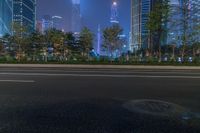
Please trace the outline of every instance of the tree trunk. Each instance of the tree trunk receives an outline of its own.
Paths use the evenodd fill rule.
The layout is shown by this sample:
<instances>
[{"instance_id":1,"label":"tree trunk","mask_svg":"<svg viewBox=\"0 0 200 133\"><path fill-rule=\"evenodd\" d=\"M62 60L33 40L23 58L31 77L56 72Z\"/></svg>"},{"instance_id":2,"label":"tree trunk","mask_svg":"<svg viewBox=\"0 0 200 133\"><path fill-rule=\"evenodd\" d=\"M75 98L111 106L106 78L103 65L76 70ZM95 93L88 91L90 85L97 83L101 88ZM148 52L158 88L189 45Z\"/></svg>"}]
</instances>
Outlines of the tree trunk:
<instances>
[{"instance_id":1,"label":"tree trunk","mask_svg":"<svg viewBox=\"0 0 200 133\"><path fill-rule=\"evenodd\" d=\"M185 55L185 44L184 44L181 55L181 59L183 62L183 59Z\"/></svg>"},{"instance_id":2,"label":"tree trunk","mask_svg":"<svg viewBox=\"0 0 200 133\"><path fill-rule=\"evenodd\" d=\"M195 48L193 48L193 57L197 56L196 55Z\"/></svg>"},{"instance_id":3,"label":"tree trunk","mask_svg":"<svg viewBox=\"0 0 200 133\"><path fill-rule=\"evenodd\" d=\"M172 52L173 52L172 56L172 60L176 59L175 58L175 48L176 47L172 46Z\"/></svg>"},{"instance_id":4,"label":"tree trunk","mask_svg":"<svg viewBox=\"0 0 200 133\"><path fill-rule=\"evenodd\" d=\"M161 62L161 46L159 46L159 62Z\"/></svg>"},{"instance_id":5,"label":"tree trunk","mask_svg":"<svg viewBox=\"0 0 200 133\"><path fill-rule=\"evenodd\" d=\"M20 43L18 47L19 51L18 49L19 55L18 60L20 63L21 59L21 46Z\"/></svg>"}]
</instances>

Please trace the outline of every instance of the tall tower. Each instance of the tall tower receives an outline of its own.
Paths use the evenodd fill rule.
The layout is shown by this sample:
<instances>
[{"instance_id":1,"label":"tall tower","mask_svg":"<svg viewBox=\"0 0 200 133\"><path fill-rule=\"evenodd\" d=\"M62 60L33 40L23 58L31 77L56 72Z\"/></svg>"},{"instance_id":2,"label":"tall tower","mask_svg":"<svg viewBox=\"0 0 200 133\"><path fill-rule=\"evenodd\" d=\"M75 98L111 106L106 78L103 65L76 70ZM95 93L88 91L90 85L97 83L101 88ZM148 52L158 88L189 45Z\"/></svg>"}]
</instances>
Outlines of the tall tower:
<instances>
[{"instance_id":1,"label":"tall tower","mask_svg":"<svg viewBox=\"0 0 200 133\"><path fill-rule=\"evenodd\" d=\"M112 0L111 10L111 14L110 23L113 24L118 24L119 23L118 18L118 4L117 0Z\"/></svg>"},{"instance_id":2,"label":"tall tower","mask_svg":"<svg viewBox=\"0 0 200 133\"><path fill-rule=\"evenodd\" d=\"M167 35L167 44L171 44L175 45L180 46L182 41L181 42L182 38L181 40L182 33L182 29L181 31L182 27L181 24L175 25L174 27L174 22L176 21L178 22L176 23L181 23L177 21L179 21L182 20L182 15L181 11L182 5L182 0L170 0L169 5L170 3L170 12L171 12L168 19L169 19L168 23L167 24L168 28Z\"/></svg>"},{"instance_id":3,"label":"tall tower","mask_svg":"<svg viewBox=\"0 0 200 133\"><path fill-rule=\"evenodd\" d=\"M56 30L64 31L63 27L62 26L62 22L63 18L60 16L52 16L52 24L53 28L58 29Z\"/></svg>"},{"instance_id":4,"label":"tall tower","mask_svg":"<svg viewBox=\"0 0 200 133\"><path fill-rule=\"evenodd\" d=\"M190 17L192 22L191 23L191 29L197 29L195 34L197 35L194 35L193 39L199 42L200 42L200 30L198 30L200 25L200 0L190 0L190 9L191 7L190 12L191 10ZM193 32L195 31L190 31Z\"/></svg>"},{"instance_id":5,"label":"tall tower","mask_svg":"<svg viewBox=\"0 0 200 133\"><path fill-rule=\"evenodd\" d=\"M100 55L101 53L100 54L101 50L101 29L100 25L98 25L98 29L97 38L97 54Z\"/></svg>"},{"instance_id":6,"label":"tall tower","mask_svg":"<svg viewBox=\"0 0 200 133\"><path fill-rule=\"evenodd\" d=\"M1 37L6 34L10 34L12 33L11 30L12 17L13 5L12 0L0 0L0 37Z\"/></svg>"},{"instance_id":7,"label":"tall tower","mask_svg":"<svg viewBox=\"0 0 200 133\"><path fill-rule=\"evenodd\" d=\"M131 29L130 46L130 50L133 52L135 52L140 49L146 49L150 47L150 41L146 39L148 35L149 32L146 26L146 24L148 20L148 16L153 7L153 3L156 1L153 2L153 0L131 0Z\"/></svg>"},{"instance_id":8,"label":"tall tower","mask_svg":"<svg viewBox=\"0 0 200 133\"><path fill-rule=\"evenodd\" d=\"M49 16L51 15L44 15L43 19L42 20L42 32L44 35L45 31L49 30L53 28L53 22L51 17Z\"/></svg>"},{"instance_id":9,"label":"tall tower","mask_svg":"<svg viewBox=\"0 0 200 133\"><path fill-rule=\"evenodd\" d=\"M13 21L18 23L22 25L20 26L26 26L29 30L29 32L33 32L36 28L36 0L25 0L27 1L21 0L13 0Z\"/></svg>"},{"instance_id":10,"label":"tall tower","mask_svg":"<svg viewBox=\"0 0 200 133\"><path fill-rule=\"evenodd\" d=\"M70 30L75 33L79 33L81 30L81 15L80 4L80 0L72 0L72 13L71 26L72 29Z\"/></svg>"}]
</instances>

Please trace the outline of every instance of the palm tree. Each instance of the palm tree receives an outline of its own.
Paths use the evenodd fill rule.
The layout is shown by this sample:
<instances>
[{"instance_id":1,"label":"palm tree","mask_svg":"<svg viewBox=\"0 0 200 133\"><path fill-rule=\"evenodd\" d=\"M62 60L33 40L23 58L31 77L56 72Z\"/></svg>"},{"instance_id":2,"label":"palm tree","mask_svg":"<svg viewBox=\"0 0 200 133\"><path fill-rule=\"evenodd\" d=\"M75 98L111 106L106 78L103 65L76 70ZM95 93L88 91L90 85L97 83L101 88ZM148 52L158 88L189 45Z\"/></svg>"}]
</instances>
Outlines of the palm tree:
<instances>
[{"instance_id":1,"label":"palm tree","mask_svg":"<svg viewBox=\"0 0 200 133\"><path fill-rule=\"evenodd\" d=\"M110 27L108 27L104 29L103 34L103 38L104 42L103 44L103 48L107 49L108 55L111 54L111 58L113 56L113 52L118 49L122 47L122 42L120 36L122 34L123 30L119 25L113 25Z\"/></svg>"}]
</instances>

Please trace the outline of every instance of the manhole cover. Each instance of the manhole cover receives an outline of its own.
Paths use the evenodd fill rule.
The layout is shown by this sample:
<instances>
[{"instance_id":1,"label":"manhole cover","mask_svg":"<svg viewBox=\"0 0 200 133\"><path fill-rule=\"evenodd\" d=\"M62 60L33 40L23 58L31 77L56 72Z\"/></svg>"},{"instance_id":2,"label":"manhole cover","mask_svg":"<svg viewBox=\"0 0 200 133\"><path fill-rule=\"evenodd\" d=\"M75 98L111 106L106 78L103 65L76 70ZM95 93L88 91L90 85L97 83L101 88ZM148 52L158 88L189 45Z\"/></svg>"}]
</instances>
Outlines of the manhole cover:
<instances>
[{"instance_id":1,"label":"manhole cover","mask_svg":"<svg viewBox=\"0 0 200 133\"><path fill-rule=\"evenodd\" d=\"M130 111L135 112L148 114L157 115L172 116L176 115L180 115L181 113L186 111L187 110L182 107L178 105L171 103L163 101L157 100L132 100L134 101L130 101L124 104L124 107Z\"/></svg>"}]
</instances>

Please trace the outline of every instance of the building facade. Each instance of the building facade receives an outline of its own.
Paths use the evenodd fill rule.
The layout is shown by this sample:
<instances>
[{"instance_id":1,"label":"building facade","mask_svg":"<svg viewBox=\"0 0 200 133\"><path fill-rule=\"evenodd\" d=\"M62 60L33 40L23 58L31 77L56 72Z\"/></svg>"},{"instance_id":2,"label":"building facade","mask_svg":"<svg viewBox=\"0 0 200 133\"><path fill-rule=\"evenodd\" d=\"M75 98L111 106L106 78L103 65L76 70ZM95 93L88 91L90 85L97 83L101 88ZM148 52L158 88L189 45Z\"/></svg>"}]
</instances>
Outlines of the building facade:
<instances>
[{"instance_id":1,"label":"building facade","mask_svg":"<svg viewBox=\"0 0 200 133\"><path fill-rule=\"evenodd\" d=\"M37 21L36 24L36 31L40 33L42 33L42 21Z\"/></svg>"},{"instance_id":2,"label":"building facade","mask_svg":"<svg viewBox=\"0 0 200 133\"><path fill-rule=\"evenodd\" d=\"M0 0L0 37L1 37L6 34L12 34L12 29L11 27L12 23L13 7L13 1L11 0Z\"/></svg>"},{"instance_id":3,"label":"building facade","mask_svg":"<svg viewBox=\"0 0 200 133\"><path fill-rule=\"evenodd\" d=\"M28 30L29 32L33 32L36 28L36 0L13 0L13 21L18 23L22 26L25 26Z\"/></svg>"},{"instance_id":4,"label":"building facade","mask_svg":"<svg viewBox=\"0 0 200 133\"><path fill-rule=\"evenodd\" d=\"M71 26L71 30L72 32L77 34L80 33L82 25L81 12L80 0L72 0L72 11Z\"/></svg>"},{"instance_id":5,"label":"building facade","mask_svg":"<svg viewBox=\"0 0 200 133\"><path fill-rule=\"evenodd\" d=\"M55 28L56 29L64 32L64 28L62 27L63 25L62 26L63 22L62 24L63 18L60 16L52 16L52 20L53 28Z\"/></svg>"},{"instance_id":6,"label":"building facade","mask_svg":"<svg viewBox=\"0 0 200 133\"><path fill-rule=\"evenodd\" d=\"M130 51L134 52L140 49L148 49L146 48L150 47L150 41L148 40L149 32L146 26L146 24L148 20L148 16L153 7L153 0L131 0L131 23L130 46Z\"/></svg>"},{"instance_id":7,"label":"building facade","mask_svg":"<svg viewBox=\"0 0 200 133\"><path fill-rule=\"evenodd\" d=\"M44 35L45 31L46 31L53 28L53 24L52 17L49 15L44 15L44 17L42 19L42 32Z\"/></svg>"},{"instance_id":8,"label":"building facade","mask_svg":"<svg viewBox=\"0 0 200 133\"><path fill-rule=\"evenodd\" d=\"M192 45L193 41L200 41L200 32L197 28L200 24L200 1L198 0L171 0L170 5L171 9L171 13L168 24L168 33L167 44L172 44L178 46L176 47L181 47L179 46L183 45L183 37L186 36L187 40L186 39L188 45Z\"/></svg>"},{"instance_id":9,"label":"building facade","mask_svg":"<svg viewBox=\"0 0 200 133\"><path fill-rule=\"evenodd\" d=\"M169 22L167 24L168 28L167 39L167 44L170 45L180 46L182 41L181 42L182 31L182 27L181 22L180 22L182 18L181 11L182 5L182 1L180 0L171 0L169 4L170 4L170 9Z\"/></svg>"},{"instance_id":10,"label":"building facade","mask_svg":"<svg viewBox=\"0 0 200 133\"><path fill-rule=\"evenodd\" d=\"M190 32L197 31L195 32L194 33L194 37L193 35L192 41L199 42L200 42L200 0L190 0L190 7L189 7L191 12L190 15L191 21L190 25L191 23L191 29L192 29L194 30Z\"/></svg>"}]
</instances>

